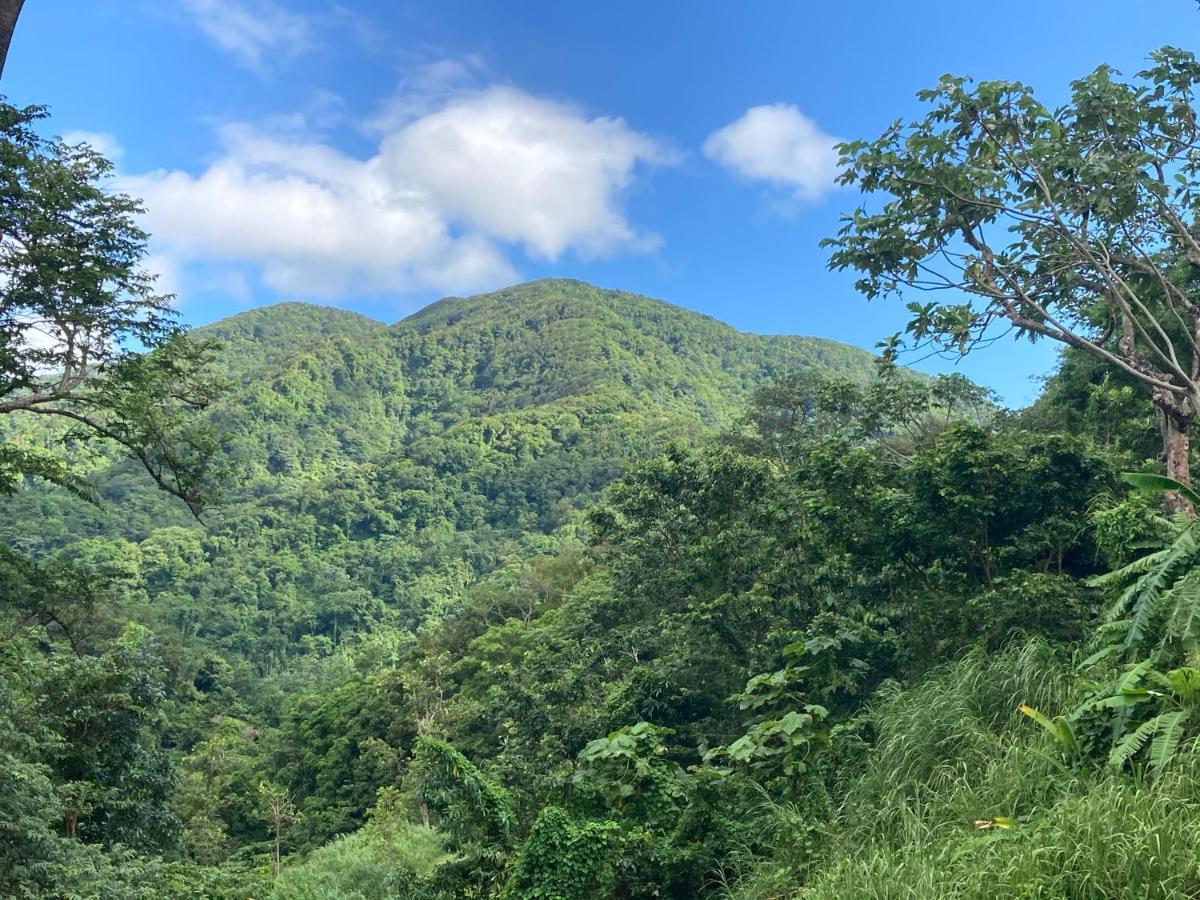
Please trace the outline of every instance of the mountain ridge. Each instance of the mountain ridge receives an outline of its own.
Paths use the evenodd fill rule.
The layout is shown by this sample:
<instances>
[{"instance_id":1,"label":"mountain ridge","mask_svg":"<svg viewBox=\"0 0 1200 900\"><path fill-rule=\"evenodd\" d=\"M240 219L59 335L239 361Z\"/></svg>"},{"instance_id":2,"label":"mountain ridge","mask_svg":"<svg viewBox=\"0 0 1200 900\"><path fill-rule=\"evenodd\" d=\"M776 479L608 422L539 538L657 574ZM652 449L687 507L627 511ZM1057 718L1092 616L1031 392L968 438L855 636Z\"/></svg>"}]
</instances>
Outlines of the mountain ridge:
<instances>
[{"instance_id":1,"label":"mountain ridge","mask_svg":"<svg viewBox=\"0 0 1200 900\"><path fill-rule=\"evenodd\" d=\"M235 385L205 413L219 434L233 487L203 530L147 483L132 463L116 461L96 476L100 492L116 502L97 509L47 488L29 489L9 502L0 540L24 541L31 521L71 521L73 528L39 537L45 551L129 558L148 588L127 601L151 620L186 624L186 639L206 652L215 648L265 673L291 657L330 666L334 647L368 645L379 630L417 632L460 601L468 587L532 555L550 552L572 537L587 507L630 465L659 453L670 442L702 439L736 424L758 386L797 369L812 368L863 381L874 371L870 353L822 339L747 334L708 316L658 300L554 278L465 298L445 298L389 326L349 311L294 302L252 309L196 330L223 343L217 366ZM166 576L143 570L165 544L186 544L189 567Z\"/></svg>"},{"instance_id":2,"label":"mountain ridge","mask_svg":"<svg viewBox=\"0 0 1200 900\"><path fill-rule=\"evenodd\" d=\"M395 329L411 326L433 327L424 321L444 312L448 309L546 287L557 288L581 288L601 292L611 297L642 302L684 317L702 320L743 337L761 338L767 341L808 341L825 343L870 355L869 351L856 345L823 336L791 333L761 332L741 330L719 318L664 299L618 289L602 288L579 279L563 278L544 278L515 284L492 291L471 295L449 295L433 301L391 323L357 311L300 299L284 300L243 310L193 328L192 334L220 339L232 333L231 326L243 324L280 314L319 313L330 318L360 323L364 331ZM466 315L466 311L455 318L455 323Z\"/></svg>"}]
</instances>

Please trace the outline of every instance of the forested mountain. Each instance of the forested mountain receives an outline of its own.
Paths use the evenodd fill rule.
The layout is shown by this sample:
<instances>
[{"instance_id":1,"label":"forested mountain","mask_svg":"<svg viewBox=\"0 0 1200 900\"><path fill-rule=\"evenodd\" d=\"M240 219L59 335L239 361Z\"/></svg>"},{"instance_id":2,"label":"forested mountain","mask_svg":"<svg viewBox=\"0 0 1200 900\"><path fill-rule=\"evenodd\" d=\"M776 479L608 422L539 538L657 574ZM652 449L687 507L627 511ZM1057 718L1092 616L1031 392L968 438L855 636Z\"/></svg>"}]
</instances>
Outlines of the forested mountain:
<instances>
[{"instance_id":1,"label":"forested mountain","mask_svg":"<svg viewBox=\"0 0 1200 900\"><path fill-rule=\"evenodd\" d=\"M125 602L156 621L171 623L198 648L227 650L265 673L286 657L393 653L426 619L458 604L466 587L494 569L554 546L579 515L626 466L677 439L693 439L734 423L757 385L786 373L815 369L863 383L873 372L868 353L826 340L746 335L716 321L664 302L569 281L542 281L478 297L445 299L390 327L348 312L293 303L249 311L195 331L195 340L220 342L213 373L230 387L205 413L222 439L220 461L226 474L225 502L198 523L126 463L91 462L104 505L94 507L62 492L33 487L8 501L0 538L14 546L49 550L116 580Z\"/></svg>"},{"instance_id":2,"label":"forested mountain","mask_svg":"<svg viewBox=\"0 0 1200 900\"><path fill-rule=\"evenodd\" d=\"M660 301L557 279L437 303L394 325L297 302L256 310L186 334L144 270L136 201L101 188L110 165L95 151L37 137L41 109L0 105L0 230L31 250L0 253L0 894L22 897L420 900L582 900L995 897L1200 897L1200 495L1188 480L1200 365L1196 59L1166 47L1132 86L1105 68L1073 85L1075 106L1050 113L1020 85L942 80L927 120L844 146L844 178L891 198L851 216L830 245L834 265L858 270L867 295L953 287L955 302L909 302L908 340L958 355L993 345L996 322L1067 348L1032 408L1009 411L961 376L917 377L896 365L904 338L885 339L880 357L820 339L754 336Z\"/></svg>"}]
</instances>

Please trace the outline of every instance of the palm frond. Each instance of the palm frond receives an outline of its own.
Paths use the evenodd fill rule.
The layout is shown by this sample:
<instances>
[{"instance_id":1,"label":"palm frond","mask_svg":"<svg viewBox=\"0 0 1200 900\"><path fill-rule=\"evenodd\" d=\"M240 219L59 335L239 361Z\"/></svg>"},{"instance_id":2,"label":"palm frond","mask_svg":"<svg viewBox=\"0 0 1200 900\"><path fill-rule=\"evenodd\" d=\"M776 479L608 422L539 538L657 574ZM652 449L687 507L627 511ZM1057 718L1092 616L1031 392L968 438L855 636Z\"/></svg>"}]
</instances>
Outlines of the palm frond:
<instances>
[{"instance_id":1,"label":"palm frond","mask_svg":"<svg viewBox=\"0 0 1200 900\"><path fill-rule=\"evenodd\" d=\"M1179 575L1195 567L1197 563L1198 547L1194 528L1188 528L1183 531L1168 549L1167 555L1154 570L1138 579L1136 596L1133 601L1130 629L1126 639L1126 646L1139 645L1148 636L1155 618L1163 609L1170 599L1171 588L1177 584Z\"/></svg>"},{"instance_id":2,"label":"palm frond","mask_svg":"<svg viewBox=\"0 0 1200 900\"><path fill-rule=\"evenodd\" d=\"M1164 596L1159 606L1170 612L1164 624L1164 632L1166 637L1194 644L1200 633L1200 568L1194 568L1185 574Z\"/></svg>"}]
</instances>

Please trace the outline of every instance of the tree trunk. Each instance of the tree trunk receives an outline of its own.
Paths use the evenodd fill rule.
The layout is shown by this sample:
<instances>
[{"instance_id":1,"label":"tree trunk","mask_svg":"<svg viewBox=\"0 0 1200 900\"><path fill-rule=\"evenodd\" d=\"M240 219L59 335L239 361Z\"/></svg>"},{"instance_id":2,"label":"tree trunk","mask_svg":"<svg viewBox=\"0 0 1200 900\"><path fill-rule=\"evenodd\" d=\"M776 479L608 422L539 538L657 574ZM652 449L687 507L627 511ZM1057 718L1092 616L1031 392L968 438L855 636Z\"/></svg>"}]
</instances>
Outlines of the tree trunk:
<instances>
[{"instance_id":1,"label":"tree trunk","mask_svg":"<svg viewBox=\"0 0 1200 900\"><path fill-rule=\"evenodd\" d=\"M1184 484L1191 484L1190 469L1190 432L1192 420L1169 410L1162 410L1162 434L1167 476ZM1163 495L1167 511L1171 515L1183 513L1191 517L1195 517L1196 511L1191 503L1177 492L1172 491Z\"/></svg>"},{"instance_id":2,"label":"tree trunk","mask_svg":"<svg viewBox=\"0 0 1200 900\"><path fill-rule=\"evenodd\" d=\"M0 77L3 73L4 65L17 19L22 8L24 0L0 0Z\"/></svg>"}]
</instances>

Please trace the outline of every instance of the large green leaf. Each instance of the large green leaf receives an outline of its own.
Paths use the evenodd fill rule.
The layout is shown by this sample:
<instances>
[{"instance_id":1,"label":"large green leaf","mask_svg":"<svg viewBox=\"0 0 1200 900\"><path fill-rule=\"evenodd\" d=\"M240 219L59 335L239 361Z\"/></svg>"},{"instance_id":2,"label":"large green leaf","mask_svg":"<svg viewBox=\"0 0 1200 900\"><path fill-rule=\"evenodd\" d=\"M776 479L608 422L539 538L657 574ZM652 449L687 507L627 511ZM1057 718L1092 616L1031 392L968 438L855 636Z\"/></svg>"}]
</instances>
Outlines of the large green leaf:
<instances>
[{"instance_id":1,"label":"large green leaf","mask_svg":"<svg viewBox=\"0 0 1200 900\"><path fill-rule=\"evenodd\" d=\"M1178 710L1166 713L1159 717L1160 723L1157 733L1151 746L1150 756L1151 766L1156 770L1161 769L1169 763L1174 756L1183 732L1183 724L1190 715L1190 710Z\"/></svg>"},{"instance_id":2,"label":"large green leaf","mask_svg":"<svg viewBox=\"0 0 1200 900\"><path fill-rule=\"evenodd\" d=\"M1127 472L1121 476L1128 484L1141 491L1151 493L1178 492L1196 506L1200 507L1200 495L1190 486L1171 478L1156 474Z\"/></svg>"}]
</instances>

